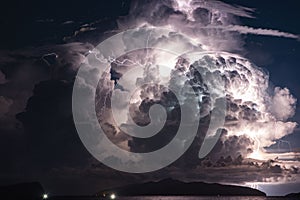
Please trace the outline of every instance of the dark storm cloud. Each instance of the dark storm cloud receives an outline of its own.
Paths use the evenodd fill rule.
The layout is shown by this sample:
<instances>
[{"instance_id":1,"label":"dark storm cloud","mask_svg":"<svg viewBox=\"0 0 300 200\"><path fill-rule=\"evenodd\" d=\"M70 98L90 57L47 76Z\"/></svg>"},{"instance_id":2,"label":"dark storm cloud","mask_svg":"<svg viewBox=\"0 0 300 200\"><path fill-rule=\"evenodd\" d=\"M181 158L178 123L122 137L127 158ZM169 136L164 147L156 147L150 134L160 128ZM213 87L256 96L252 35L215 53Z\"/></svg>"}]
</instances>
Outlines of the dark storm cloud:
<instances>
[{"instance_id":1,"label":"dark storm cloud","mask_svg":"<svg viewBox=\"0 0 300 200\"><path fill-rule=\"evenodd\" d=\"M0 108L0 119L2 116L3 118L5 114L9 111L9 107L12 105L12 101L11 99L7 99L2 96L0 98L1 105L0 103L1 107Z\"/></svg>"},{"instance_id":2,"label":"dark storm cloud","mask_svg":"<svg viewBox=\"0 0 300 200\"><path fill-rule=\"evenodd\" d=\"M74 192L71 188L77 184L78 193L87 192L95 192L99 182L99 177L113 175L114 171L104 169L97 178L93 178L94 173L92 163L96 161L88 154L77 135L73 122L71 107L71 98L73 82L78 68L84 57L93 47L91 43L97 43L104 38L98 33L115 28L115 18L122 14L126 14L127 1L111 1L104 4L98 1L72 2L72 10L69 3L52 1L43 3L28 1L22 6L16 6L14 1L7 6L1 7L2 27L6 27L1 33L1 49L7 48L12 50L0 50L0 65L0 150L1 160L0 184L37 180L42 182L46 188L52 188L54 193L69 193ZM89 185L95 185L94 190L87 188L85 180L81 186L82 176L89 174L88 179L93 180ZM94 40L90 39L91 35L86 36L94 31ZM106 128L113 132L112 127L108 124ZM76 180L76 184L71 185L72 180ZM65 37L66 44L56 44L63 42ZM67 37L75 33L76 37ZM71 19L75 23L70 23Z\"/></svg>"},{"instance_id":3,"label":"dark storm cloud","mask_svg":"<svg viewBox=\"0 0 300 200\"><path fill-rule=\"evenodd\" d=\"M3 51L0 61L0 66L2 82L0 86L0 93L3 99L6 99L5 103L10 102L11 106L6 106L6 115L11 116L12 120L18 112L24 111L28 98L32 95L32 91L36 83L43 80L54 78L70 80L75 76L75 71L85 54L92 46L87 44L73 43L73 44L46 46L38 48L31 48L13 51ZM4 105L3 101L2 107Z\"/></svg>"},{"instance_id":4,"label":"dark storm cloud","mask_svg":"<svg viewBox=\"0 0 300 200\"><path fill-rule=\"evenodd\" d=\"M0 84L4 84L6 81L5 75L1 72L3 71L0 71Z\"/></svg>"},{"instance_id":5,"label":"dark storm cloud","mask_svg":"<svg viewBox=\"0 0 300 200\"><path fill-rule=\"evenodd\" d=\"M216 145L210 156L213 159L218 159L221 157L226 157L230 156L234 158L247 155L253 152L253 144L254 144L253 140L244 135L238 136L226 136L226 131L224 131L224 133L221 137L219 142Z\"/></svg>"},{"instance_id":6,"label":"dark storm cloud","mask_svg":"<svg viewBox=\"0 0 300 200\"><path fill-rule=\"evenodd\" d=\"M193 11L193 15L196 21L204 25L204 26L210 24L211 14L212 13L208 12L210 11L204 8L200 8L200 7L198 8Z\"/></svg>"},{"instance_id":7,"label":"dark storm cloud","mask_svg":"<svg viewBox=\"0 0 300 200\"><path fill-rule=\"evenodd\" d=\"M81 163L83 159L78 159L78 155L83 154L84 158L88 156L81 144L74 127L72 118L71 107L71 96L74 76L78 67L85 55L92 46L88 44L80 43L72 43L63 45L54 45L42 46L38 48L30 48L11 51L1 51L0 68L2 81L0 85L0 125L1 142L0 149L2 160L6 165L1 166L1 171L0 175L1 179L0 184L11 183L18 181L24 181L41 180L44 173L53 168L59 166L66 166L72 163Z\"/></svg>"},{"instance_id":8,"label":"dark storm cloud","mask_svg":"<svg viewBox=\"0 0 300 200\"><path fill-rule=\"evenodd\" d=\"M96 45L98 44L106 38L112 35L114 33L110 31L116 29L117 29L117 25L115 21L111 19L106 19L96 20L93 22L87 23L75 28L74 32L68 35L63 38L63 41L68 42L87 42Z\"/></svg>"},{"instance_id":9,"label":"dark storm cloud","mask_svg":"<svg viewBox=\"0 0 300 200\"><path fill-rule=\"evenodd\" d=\"M22 121L28 141L30 155L27 160L33 165L31 167L35 169L35 173L42 173L43 170L47 170L61 166L64 166L69 164L80 165L84 164L85 158L90 158L82 145L74 127L73 122L71 104L72 89L73 83L61 80L49 80L47 81L42 81L35 86L33 96L29 98L25 111L21 113L17 116L20 121Z\"/></svg>"}]
</instances>

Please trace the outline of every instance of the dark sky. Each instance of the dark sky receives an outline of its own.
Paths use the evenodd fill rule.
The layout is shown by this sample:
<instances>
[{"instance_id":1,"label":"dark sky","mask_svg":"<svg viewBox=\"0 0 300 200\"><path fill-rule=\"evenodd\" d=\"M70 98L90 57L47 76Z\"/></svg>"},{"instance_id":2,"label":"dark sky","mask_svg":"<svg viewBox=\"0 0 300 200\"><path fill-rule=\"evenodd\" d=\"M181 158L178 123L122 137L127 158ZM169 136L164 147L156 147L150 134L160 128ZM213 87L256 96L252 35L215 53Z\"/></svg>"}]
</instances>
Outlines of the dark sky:
<instances>
[{"instance_id":1,"label":"dark sky","mask_svg":"<svg viewBox=\"0 0 300 200\"><path fill-rule=\"evenodd\" d=\"M116 19L129 13L130 0L111 0L107 1L95 0L76 1L48 0L43 1L35 0L24 1L18 0L13 0L6 3L2 2L0 8L0 22L1 26L0 41L0 152L1 159L0 174L0 185L26 181L40 181L51 194L83 194L92 193L108 185L112 186L148 180L155 180L168 177L176 172L167 173L161 171L143 175L135 175L119 172L109 168L100 163L89 154L82 144L76 132L72 116L71 100L73 83L76 71L74 66L91 48L109 35L107 31L117 29ZM300 58L300 43L292 39L254 35L242 35L245 42L243 55L269 72L271 84L269 88L277 86L287 87L296 98L300 100L300 71L298 59ZM296 0L277 1L243 0L223 0L227 3L255 8L255 19L240 18L241 23L247 26L274 29L296 34L300 34L299 12L300 2ZM300 152L300 130L296 129L291 135L285 136L284 140L288 141L293 149ZM293 120L300 123L300 110L298 106ZM98 31L93 31L90 26L84 26L91 23ZM187 174L183 179L189 180L193 175ZM265 190L273 194L272 187ZM289 190L284 189L280 195ZM218 171L215 176L223 173ZM55 54L60 55L57 60Z\"/></svg>"}]
</instances>

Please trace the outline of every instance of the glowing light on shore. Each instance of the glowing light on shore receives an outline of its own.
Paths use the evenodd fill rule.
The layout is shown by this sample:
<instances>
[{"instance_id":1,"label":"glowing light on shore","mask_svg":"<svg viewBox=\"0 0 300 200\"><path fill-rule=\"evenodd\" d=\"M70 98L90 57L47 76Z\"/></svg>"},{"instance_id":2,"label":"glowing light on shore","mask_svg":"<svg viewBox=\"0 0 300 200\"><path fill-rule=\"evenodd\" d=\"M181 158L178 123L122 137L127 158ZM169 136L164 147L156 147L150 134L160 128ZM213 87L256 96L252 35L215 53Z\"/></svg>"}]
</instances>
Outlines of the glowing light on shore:
<instances>
[{"instance_id":1,"label":"glowing light on shore","mask_svg":"<svg viewBox=\"0 0 300 200\"><path fill-rule=\"evenodd\" d=\"M110 199L113 199L111 200L116 199L116 196L113 192L110 196Z\"/></svg>"}]
</instances>

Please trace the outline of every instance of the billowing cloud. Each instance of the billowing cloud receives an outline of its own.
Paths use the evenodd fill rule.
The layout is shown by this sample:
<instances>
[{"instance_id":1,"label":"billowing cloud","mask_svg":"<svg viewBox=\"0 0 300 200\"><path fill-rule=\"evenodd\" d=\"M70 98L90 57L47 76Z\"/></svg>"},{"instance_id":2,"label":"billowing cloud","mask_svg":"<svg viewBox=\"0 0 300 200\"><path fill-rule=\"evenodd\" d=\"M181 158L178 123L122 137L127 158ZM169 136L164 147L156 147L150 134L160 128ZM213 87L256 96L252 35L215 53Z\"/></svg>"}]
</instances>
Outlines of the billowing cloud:
<instances>
[{"instance_id":1,"label":"billowing cloud","mask_svg":"<svg viewBox=\"0 0 300 200\"><path fill-rule=\"evenodd\" d=\"M282 120L284 121L293 116L294 116L295 112L296 102L297 100L290 94L289 89L285 88L282 89L278 87L277 86L274 90L274 96L272 97L271 108L270 106L271 111L278 120Z\"/></svg>"},{"instance_id":2,"label":"billowing cloud","mask_svg":"<svg viewBox=\"0 0 300 200\"><path fill-rule=\"evenodd\" d=\"M199 101L201 121L196 141L185 155L175 163L174 168L181 168L214 167L224 167L240 165L242 171L250 165L254 169L259 166L257 174L264 170L269 171L272 175L263 180L284 173L289 174L293 166L283 168L283 162L264 164L271 158L275 159L276 155L266 155L264 148L273 144L279 139L293 132L298 124L287 120L295 114L296 99L290 94L288 89L275 88L274 94L269 94L269 74L241 55L228 53L232 51L242 51L243 42L239 36L241 34L254 34L293 38L298 39L297 35L269 29L247 27L239 25L237 17L245 17L252 18L254 9L230 5L217 1L154 1L146 3L138 1L133 3L129 15L118 20L119 30L136 27L161 27L186 35L197 44L185 43L186 46L208 51L212 53L193 62L183 59L172 63L168 63L171 68L170 72L164 72L170 78L164 80L164 85L176 87L183 87L187 84L191 84ZM122 126L130 130L128 118L132 118L138 125L147 125L149 121L149 108L155 104L160 104L166 107L168 118L164 128L154 137L147 140L133 137L121 137L122 134L126 135L124 129L120 130L112 119L113 115L107 114L111 109L106 110L103 116L103 110L99 109L102 114L101 120L108 119L110 126L115 128L111 139L118 143L128 142L128 147L135 152L147 152L160 148L172 140L177 127L172 125L179 124L179 107L188 105L189 94L176 102L176 97L169 95L170 91L153 85L138 87L150 80L154 82L162 83L159 67L155 68L160 64L159 54L149 50L134 53L130 55L123 56L111 66L110 73L104 78L107 82L114 81L114 87L100 87L99 96L109 97L111 90L115 89L120 101L122 96L129 94L127 79L123 79L122 75L134 67L128 63L135 63L144 70L141 77L131 77L135 83L136 89L135 93L132 97L132 102L122 102L131 104L129 112L119 112L123 122ZM196 162L198 152L204 138L211 112L214 108L213 104L218 98L211 91L207 90L208 85L203 80L204 75L197 71L204 72L209 69L206 78L212 86L216 81L211 74L219 74L225 83L225 88L227 108L227 114L222 136L214 149L209 155L210 161L204 160L202 166ZM168 45L177 40L170 35L155 39L150 41ZM124 37L124 50L133 45L137 42ZM188 81L177 81L176 76L187 77ZM151 67L141 64L150 60L153 65ZM137 31L134 36L138 37L140 33ZM117 108L121 110L126 106L122 106ZM263 181L262 177L256 180ZM254 163L263 160L258 164ZM105 90L105 94L100 92Z\"/></svg>"}]
</instances>

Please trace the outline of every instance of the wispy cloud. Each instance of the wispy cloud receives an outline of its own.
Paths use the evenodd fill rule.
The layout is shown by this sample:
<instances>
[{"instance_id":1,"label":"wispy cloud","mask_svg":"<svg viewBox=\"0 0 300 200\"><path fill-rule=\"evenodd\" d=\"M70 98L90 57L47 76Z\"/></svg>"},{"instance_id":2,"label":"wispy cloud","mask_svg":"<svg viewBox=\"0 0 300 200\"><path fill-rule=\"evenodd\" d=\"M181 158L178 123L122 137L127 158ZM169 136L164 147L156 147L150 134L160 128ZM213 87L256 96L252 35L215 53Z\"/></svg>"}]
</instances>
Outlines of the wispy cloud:
<instances>
[{"instance_id":1,"label":"wispy cloud","mask_svg":"<svg viewBox=\"0 0 300 200\"><path fill-rule=\"evenodd\" d=\"M213 0L207 1L199 0L195 0L190 2L190 7L194 9L198 7L207 8L205 9L214 10L220 10L224 13L229 13L234 15L235 16L250 18L256 18L253 16L253 12L256 10L254 8L244 7L245 6L232 5L225 3L221 1ZM185 0L181 0L177 2L186 2Z\"/></svg>"},{"instance_id":2,"label":"wispy cloud","mask_svg":"<svg viewBox=\"0 0 300 200\"><path fill-rule=\"evenodd\" d=\"M259 28L255 28L246 26L236 25L232 25L224 26L220 25L218 26L210 25L202 28L205 29L221 29L222 31L237 32L241 34L246 34L263 35L270 36L283 37L287 38L298 39L299 41L300 36L295 34L284 32L278 30Z\"/></svg>"}]
</instances>

